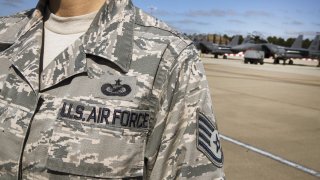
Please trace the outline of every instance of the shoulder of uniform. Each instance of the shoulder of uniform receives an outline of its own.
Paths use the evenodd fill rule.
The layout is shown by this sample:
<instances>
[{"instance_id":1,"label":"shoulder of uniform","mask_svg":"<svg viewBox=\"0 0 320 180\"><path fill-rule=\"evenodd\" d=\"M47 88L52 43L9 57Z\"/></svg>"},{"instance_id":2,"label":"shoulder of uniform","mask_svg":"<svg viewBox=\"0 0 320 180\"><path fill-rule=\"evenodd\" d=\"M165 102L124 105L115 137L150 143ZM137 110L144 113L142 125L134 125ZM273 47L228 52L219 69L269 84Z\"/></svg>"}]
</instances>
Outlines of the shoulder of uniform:
<instances>
[{"instance_id":1,"label":"shoulder of uniform","mask_svg":"<svg viewBox=\"0 0 320 180\"><path fill-rule=\"evenodd\" d=\"M0 17L0 44L12 44L15 40L16 39L18 34L22 28L26 25L28 19L33 11L34 10L25 10L27 11L22 11L12 15Z\"/></svg>"},{"instance_id":2,"label":"shoulder of uniform","mask_svg":"<svg viewBox=\"0 0 320 180\"><path fill-rule=\"evenodd\" d=\"M187 45L191 44L192 42L187 36L174 29L164 22L148 14L139 8L136 8L136 22L134 22L138 25L149 27L153 27L159 30L166 31L170 33L172 37L177 38L183 42L181 43L183 43Z\"/></svg>"},{"instance_id":3,"label":"shoulder of uniform","mask_svg":"<svg viewBox=\"0 0 320 180\"><path fill-rule=\"evenodd\" d=\"M4 19L17 18L24 18L30 15L32 14L30 13L32 13L34 9L27 9L29 10L25 10L18 12L17 12L14 14L6 16L0 16L0 19Z\"/></svg>"}]
</instances>

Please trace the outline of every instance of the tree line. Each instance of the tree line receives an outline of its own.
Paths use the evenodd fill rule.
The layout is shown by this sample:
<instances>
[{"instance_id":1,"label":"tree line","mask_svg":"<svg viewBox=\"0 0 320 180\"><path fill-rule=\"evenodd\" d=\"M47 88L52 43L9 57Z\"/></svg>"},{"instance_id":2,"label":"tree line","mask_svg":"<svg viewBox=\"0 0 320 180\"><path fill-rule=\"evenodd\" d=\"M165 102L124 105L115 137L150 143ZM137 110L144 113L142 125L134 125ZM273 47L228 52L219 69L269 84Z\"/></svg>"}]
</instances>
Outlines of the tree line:
<instances>
[{"instance_id":1,"label":"tree line","mask_svg":"<svg viewBox=\"0 0 320 180\"><path fill-rule=\"evenodd\" d=\"M212 42L218 44L227 44L231 41L234 36L230 36L226 34L222 35L216 34L186 34L191 40L196 41L207 41ZM265 40L269 42L270 43L282 46L289 47L292 45L295 39L296 38L289 38L285 39L281 37L274 36L270 36L265 39L259 34L251 34L252 37L255 42L265 42ZM302 44L302 48L308 48L310 45L312 40L308 39L304 39ZM244 37L241 35L240 34L239 43L242 43L245 37Z\"/></svg>"}]
</instances>

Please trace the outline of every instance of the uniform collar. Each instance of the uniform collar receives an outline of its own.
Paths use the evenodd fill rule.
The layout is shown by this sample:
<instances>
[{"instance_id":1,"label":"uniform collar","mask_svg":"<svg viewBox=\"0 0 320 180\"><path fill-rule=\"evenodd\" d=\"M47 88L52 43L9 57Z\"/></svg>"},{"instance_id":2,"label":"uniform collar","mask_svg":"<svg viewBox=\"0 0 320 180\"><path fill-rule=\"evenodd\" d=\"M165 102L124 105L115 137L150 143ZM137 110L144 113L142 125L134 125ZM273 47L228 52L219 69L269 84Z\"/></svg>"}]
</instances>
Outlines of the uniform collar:
<instances>
[{"instance_id":1,"label":"uniform collar","mask_svg":"<svg viewBox=\"0 0 320 180\"><path fill-rule=\"evenodd\" d=\"M58 59L64 67L60 67L52 65L52 69L46 69L43 71L54 72L49 74L60 77L56 79L49 77L44 78L50 80L50 83L42 82L47 85L41 89L48 88L53 86L67 78L79 73L85 72L87 71L86 62L86 55L88 54L101 57L106 60L110 61L119 66L122 71L128 72L131 62L133 39L133 31L135 16L135 9L131 1L132 0L111 0L110 3L104 5L97 14L86 33L73 45L61 54L68 55L63 58L58 56ZM40 79L39 74L39 68L42 45L43 23L42 19L47 5L47 0L40 0L36 8L32 14L29 21L19 34L20 37L12 47L13 50L11 58L13 64L21 73L36 92L40 89L39 82Z\"/></svg>"},{"instance_id":2,"label":"uniform collar","mask_svg":"<svg viewBox=\"0 0 320 180\"><path fill-rule=\"evenodd\" d=\"M29 20L24 27L20 31L17 36L18 38L11 47L4 52L4 55L7 55L12 62L14 67L18 70L20 75L24 76L23 79L25 78L35 92L38 92L39 88L39 69L41 52L42 40L42 33L43 25L42 21L43 15L42 17L43 12L41 11L45 6L45 0L40 0L38 3L37 8L33 10L32 14L30 15Z\"/></svg>"},{"instance_id":3,"label":"uniform collar","mask_svg":"<svg viewBox=\"0 0 320 180\"><path fill-rule=\"evenodd\" d=\"M131 63L131 59L133 47L133 29L134 25L135 17L134 7L131 0L111 0L109 3L104 5L98 13L92 23L88 30L85 34L83 40L84 47L85 53L101 57L109 60L113 62L118 66L125 72L128 72Z\"/></svg>"}]
</instances>

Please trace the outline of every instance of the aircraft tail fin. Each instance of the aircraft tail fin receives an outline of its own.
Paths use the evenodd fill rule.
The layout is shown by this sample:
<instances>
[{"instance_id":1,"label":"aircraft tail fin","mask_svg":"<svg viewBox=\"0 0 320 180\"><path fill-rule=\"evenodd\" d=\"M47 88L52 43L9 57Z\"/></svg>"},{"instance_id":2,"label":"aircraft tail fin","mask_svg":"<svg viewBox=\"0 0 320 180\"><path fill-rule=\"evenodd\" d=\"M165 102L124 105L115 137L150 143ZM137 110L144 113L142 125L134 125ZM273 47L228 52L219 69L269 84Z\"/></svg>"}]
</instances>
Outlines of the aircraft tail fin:
<instances>
[{"instance_id":1,"label":"aircraft tail fin","mask_svg":"<svg viewBox=\"0 0 320 180\"><path fill-rule=\"evenodd\" d=\"M308 49L314 51L318 51L319 49L320 39L320 35L316 35L316 36L312 42L311 43Z\"/></svg>"},{"instance_id":2,"label":"aircraft tail fin","mask_svg":"<svg viewBox=\"0 0 320 180\"><path fill-rule=\"evenodd\" d=\"M291 47L292 48L302 48L303 36L304 35L299 35L295 40Z\"/></svg>"},{"instance_id":3,"label":"aircraft tail fin","mask_svg":"<svg viewBox=\"0 0 320 180\"><path fill-rule=\"evenodd\" d=\"M237 36L234 36L230 43L227 45L231 47L238 45L239 43L240 36L239 35L235 35Z\"/></svg>"},{"instance_id":4,"label":"aircraft tail fin","mask_svg":"<svg viewBox=\"0 0 320 180\"><path fill-rule=\"evenodd\" d=\"M250 42L251 40L251 36L249 35L243 40L242 44L245 44Z\"/></svg>"}]
</instances>

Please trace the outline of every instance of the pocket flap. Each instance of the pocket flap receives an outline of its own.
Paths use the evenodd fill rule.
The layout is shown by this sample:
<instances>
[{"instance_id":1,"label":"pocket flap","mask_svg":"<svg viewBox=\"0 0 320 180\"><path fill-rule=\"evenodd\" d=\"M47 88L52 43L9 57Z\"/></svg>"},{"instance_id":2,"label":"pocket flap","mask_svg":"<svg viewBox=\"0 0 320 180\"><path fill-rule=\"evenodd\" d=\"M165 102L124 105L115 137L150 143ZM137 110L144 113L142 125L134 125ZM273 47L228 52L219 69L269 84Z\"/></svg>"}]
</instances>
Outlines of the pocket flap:
<instances>
[{"instance_id":1,"label":"pocket flap","mask_svg":"<svg viewBox=\"0 0 320 180\"><path fill-rule=\"evenodd\" d=\"M80 121L75 121L64 119L57 119L52 136L49 152L49 156L47 160L47 168L50 170L76 175L104 178L119 178L143 176L144 158L144 150L146 135L146 131L136 132L131 130L105 126L101 127L94 124L87 124Z\"/></svg>"}]
</instances>

